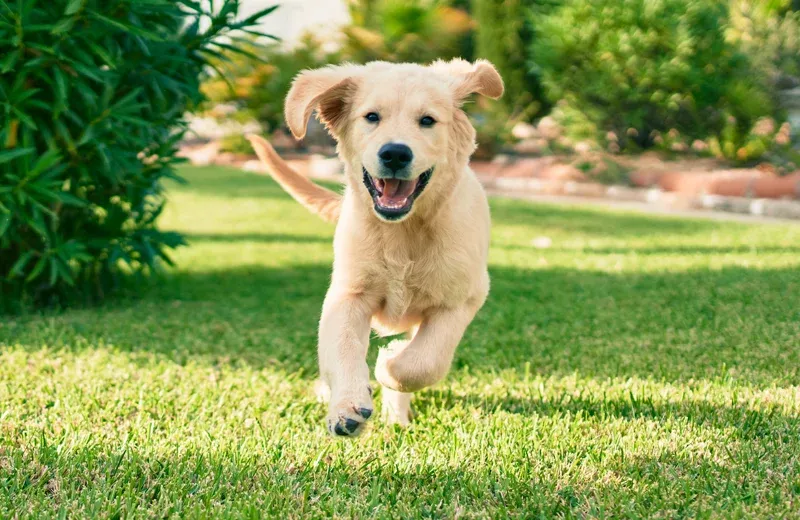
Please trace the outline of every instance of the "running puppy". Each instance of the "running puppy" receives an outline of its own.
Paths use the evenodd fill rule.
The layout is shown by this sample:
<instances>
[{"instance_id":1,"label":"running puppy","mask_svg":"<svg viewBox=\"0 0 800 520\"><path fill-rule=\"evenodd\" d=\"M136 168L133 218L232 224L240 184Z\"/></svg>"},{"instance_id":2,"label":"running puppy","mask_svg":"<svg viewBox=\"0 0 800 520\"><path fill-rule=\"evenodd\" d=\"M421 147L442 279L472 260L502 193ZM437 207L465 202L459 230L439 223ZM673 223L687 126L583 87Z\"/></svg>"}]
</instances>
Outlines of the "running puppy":
<instances>
[{"instance_id":1,"label":"running puppy","mask_svg":"<svg viewBox=\"0 0 800 520\"><path fill-rule=\"evenodd\" d=\"M362 66L344 65L306 71L297 76L284 104L287 123L296 139L305 136L307 122L314 109L338 143L337 150L346 167L346 187L343 196L322 188L292 170L263 138L249 135L251 143L276 180L299 202L328 221L337 221L334 243L333 278L324 302L319 329L319 359L321 376L329 391L328 429L335 435L355 435L374 411L366 356L371 328L384 335L406 333L409 341L396 341L380 352L374 375L383 387L384 413L387 421L404 425L410 421L410 393L436 383L448 373L459 340L488 295L487 254L491 219L485 193L467 163L475 147L475 132L460 105L474 92L497 100L503 93L503 81L490 62L438 61L428 66L374 62Z\"/></svg>"}]
</instances>

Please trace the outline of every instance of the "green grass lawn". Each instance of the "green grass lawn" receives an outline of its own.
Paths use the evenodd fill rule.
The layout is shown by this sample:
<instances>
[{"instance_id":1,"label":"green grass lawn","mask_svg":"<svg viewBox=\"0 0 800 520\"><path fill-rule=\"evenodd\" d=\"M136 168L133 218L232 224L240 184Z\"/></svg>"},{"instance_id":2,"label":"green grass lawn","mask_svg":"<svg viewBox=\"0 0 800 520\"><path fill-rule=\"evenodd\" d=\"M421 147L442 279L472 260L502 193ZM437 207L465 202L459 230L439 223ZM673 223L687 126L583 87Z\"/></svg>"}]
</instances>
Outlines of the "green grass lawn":
<instances>
[{"instance_id":1,"label":"green grass lawn","mask_svg":"<svg viewBox=\"0 0 800 520\"><path fill-rule=\"evenodd\" d=\"M186 168L189 185L171 188L171 203L162 220L163 227L184 232L191 244L176 254L177 268L132 296L117 298L100 307L0 320L0 517L174 517L372 518L423 517L800 518L800 226L685 220L587 208L569 208L493 199L492 293L459 347L450 377L416 397L417 421L408 431L384 425L378 418L355 440L329 438L311 387L316 374L316 325L331 269L333 228L305 212L266 177L220 168ZM541 235L552 238L552 247L537 250L530 242Z\"/></svg>"}]
</instances>

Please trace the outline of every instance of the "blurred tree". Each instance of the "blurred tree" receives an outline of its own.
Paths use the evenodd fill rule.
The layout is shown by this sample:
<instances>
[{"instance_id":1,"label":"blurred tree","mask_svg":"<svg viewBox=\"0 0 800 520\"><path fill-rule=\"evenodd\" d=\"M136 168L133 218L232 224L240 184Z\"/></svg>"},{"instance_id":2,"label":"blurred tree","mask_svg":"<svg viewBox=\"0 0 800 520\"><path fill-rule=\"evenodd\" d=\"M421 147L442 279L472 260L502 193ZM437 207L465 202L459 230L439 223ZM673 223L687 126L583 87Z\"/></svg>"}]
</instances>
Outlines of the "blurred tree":
<instances>
[{"instance_id":1,"label":"blurred tree","mask_svg":"<svg viewBox=\"0 0 800 520\"><path fill-rule=\"evenodd\" d=\"M719 135L730 145L722 148L733 150L733 157L753 158L763 151L761 144L754 144L751 152L738 153L758 118L775 114L776 110L767 83L755 71L749 58L729 40L726 30L729 24L729 11L726 1L706 0L572 0L540 21L539 37L531 45L531 60L541 68L549 99L561 102L556 114L570 131L580 131L573 138L605 139L599 136L611 135L614 146L635 149L657 145L662 133L678 134L695 140Z\"/></svg>"},{"instance_id":2,"label":"blurred tree","mask_svg":"<svg viewBox=\"0 0 800 520\"><path fill-rule=\"evenodd\" d=\"M471 0L471 12L476 21L475 50L475 57L489 59L497 68L505 82L506 93L502 101L508 113L523 119L528 119L547 109L549 105L544 94L538 69L530 64L528 57L529 48L535 38L534 17L543 16L552 11L560 2L556 0Z\"/></svg>"},{"instance_id":3,"label":"blurred tree","mask_svg":"<svg viewBox=\"0 0 800 520\"><path fill-rule=\"evenodd\" d=\"M468 43L473 22L466 11L452 7L449 2L442 0L352 0L350 6L352 25L344 29L342 55L344 59L360 63L376 60L423 63L460 56L470 59Z\"/></svg>"},{"instance_id":4,"label":"blurred tree","mask_svg":"<svg viewBox=\"0 0 800 520\"><path fill-rule=\"evenodd\" d=\"M800 13L788 10L763 9L759 3L745 2L735 2L731 9L731 19L728 33L730 38L748 55L760 74L764 77L777 89L800 85Z\"/></svg>"},{"instance_id":5,"label":"blurred tree","mask_svg":"<svg viewBox=\"0 0 800 520\"><path fill-rule=\"evenodd\" d=\"M377 24L378 11L377 7L380 0L349 0L348 5L351 18L351 23L354 25L364 27L373 27Z\"/></svg>"},{"instance_id":6,"label":"blurred tree","mask_svg":"<svg viewBox=\"0 0 800 520\"><path fill-rule=\"evenodd\" d=\"M734 2L734 7L745 8L753 8L759 11L763 14L772 15L777 15L784 14L791 10L797 10L800 6L800 0L741 0L738 2ZM736 3L740 4L737 7Z\"/></svg>"}]
</instances>

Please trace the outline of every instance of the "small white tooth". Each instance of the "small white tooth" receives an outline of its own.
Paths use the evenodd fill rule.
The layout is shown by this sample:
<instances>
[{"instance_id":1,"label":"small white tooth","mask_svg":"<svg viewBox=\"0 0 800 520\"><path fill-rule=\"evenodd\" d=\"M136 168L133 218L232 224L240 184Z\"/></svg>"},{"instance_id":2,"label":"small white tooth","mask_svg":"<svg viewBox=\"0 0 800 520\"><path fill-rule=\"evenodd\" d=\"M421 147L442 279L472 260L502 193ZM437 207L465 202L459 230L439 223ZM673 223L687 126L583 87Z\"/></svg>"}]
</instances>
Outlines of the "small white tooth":
<instances>
[{"instance_id":1,"label":"small white tooth","mask_svg":"<svg viewBox=\"0 0 800 520\"><path fill-rule=\"evenodd\" d=\"M385 203L381 203L381 206L388 209L398 209L402 208L406 206L409 198L405 198L399 201L388 201Z\"/></svg>"}]
</instances>

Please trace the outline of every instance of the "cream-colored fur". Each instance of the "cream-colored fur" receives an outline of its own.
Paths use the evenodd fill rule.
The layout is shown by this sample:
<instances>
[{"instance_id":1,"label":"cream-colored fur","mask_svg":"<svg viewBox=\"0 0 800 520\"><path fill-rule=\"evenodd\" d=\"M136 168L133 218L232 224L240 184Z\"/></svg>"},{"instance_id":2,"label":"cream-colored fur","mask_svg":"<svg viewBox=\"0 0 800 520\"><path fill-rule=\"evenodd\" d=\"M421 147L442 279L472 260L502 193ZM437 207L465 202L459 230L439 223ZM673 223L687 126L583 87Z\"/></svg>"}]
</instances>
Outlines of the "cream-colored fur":
<instances>
[{"instance_id":1,"label":"cream-colored fur","mask_svg":"<svg viewBox=\"0 0 800 520\"><path fill-rule=\"evenodd\" d=\"M355 434L373 412L372 393L366 356L371 328L384 335L406 333L409 340L393 342L379 354L374 376L384 388L384 415L389 421L405 425L410 421L410 393L436 383L446 375L464 331L486 299L489 288L487 265L490 219L487 197L467 162L475 146L475 132L460 106L467 96L476 92L497 99L503 92L502 80L492 65L482 60L474 64L459 60L424 65L375 62L362 66L337 66L303 72L296 79L286 101L286 120L297 139L304 136L306 121L314 109L338 142L338 152L346 167L346 185L343 197L316 185L287 166L266 141L250 135L253 146L278 182L303 205L328 220L337 221L332 281L323 305L319 331L319 359L321 376L329 393L328 430L339 435ZM428 184L413 203L411 211L401 219L389 222L380 214L365 184L364 174L380 170L379 149L388 142L406 144L414 153L408 174L412 180L433 169ZM424 127L420 121L425 115L435 118L434 126ZM364 118L369 112L381 115L378 124Z\"/></svg>"}]
</instances>

